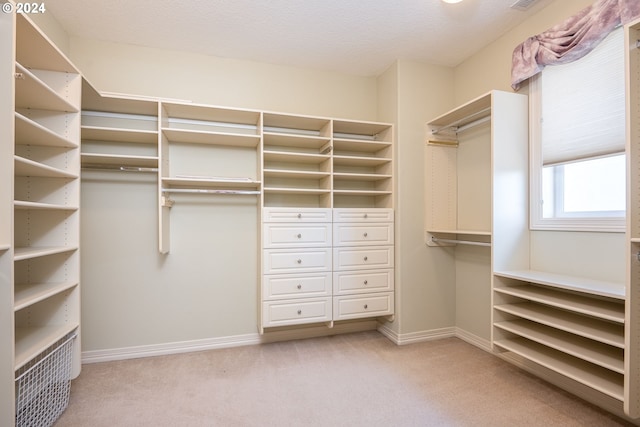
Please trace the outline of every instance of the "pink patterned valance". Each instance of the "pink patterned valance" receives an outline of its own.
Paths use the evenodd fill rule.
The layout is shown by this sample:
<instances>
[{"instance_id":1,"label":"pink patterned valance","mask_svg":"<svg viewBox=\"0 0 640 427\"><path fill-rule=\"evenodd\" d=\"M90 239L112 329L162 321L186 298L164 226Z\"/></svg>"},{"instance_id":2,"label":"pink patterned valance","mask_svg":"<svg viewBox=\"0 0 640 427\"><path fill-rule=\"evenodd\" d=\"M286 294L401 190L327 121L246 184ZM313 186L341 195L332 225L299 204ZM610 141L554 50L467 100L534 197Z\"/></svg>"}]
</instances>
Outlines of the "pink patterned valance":
<instances>
[{"instance_id":1,"label":"pink patterned valance","mask_svg":"<svg viewBox=\"0 0 640 427\"><path fill-rule=\"evenodd\" d=\"M512 60L512 89L518 90L522 82L537 74L547 65L562 64L574 61L584 56L597 46L611 31L619 25L628 23L640 15L640 0L598 0L588 7L561 23L538 35L530 37L514 49Z\"/></svg>"}]
</instances>

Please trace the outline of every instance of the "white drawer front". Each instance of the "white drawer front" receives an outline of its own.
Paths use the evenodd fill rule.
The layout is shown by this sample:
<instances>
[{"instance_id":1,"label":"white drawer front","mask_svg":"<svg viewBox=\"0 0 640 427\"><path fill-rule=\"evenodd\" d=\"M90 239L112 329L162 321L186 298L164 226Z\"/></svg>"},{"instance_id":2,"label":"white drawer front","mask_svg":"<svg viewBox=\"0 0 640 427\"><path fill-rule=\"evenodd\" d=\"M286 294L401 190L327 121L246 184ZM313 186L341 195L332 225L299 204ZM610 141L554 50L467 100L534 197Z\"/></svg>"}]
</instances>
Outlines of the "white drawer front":
<instances>
[{"instance_id":1,"label":"white drawer front","mask_svg":"<svg viewBox=\"0 0 640 427\"><path fill-rule=\"evenodd\" d=\"M335 246L353 246L376 245L389 245L394 243L393 223L365 223L361 224L345 223L333 223L333 233Z\"/></svg>"},{"instance_id":2,"label":"white drawer front","mask_svg":"<svg viewBox=\"0 0 640 427\"><path fill-rule=\"evenodd\" d=\"M393 222L394 218L394 213L393 209L379 208L366 209L362 208L337 208L333 210L333 222Z\"/></svg>"},{"instance_id":3,"label":"white drawer front","mask_svg":"<svg viewBox=\"0 0 640 427\"><path fill-rule=\"evenodd\" d=\"M319 248L310 250L302 250L270 249L264 250L263 263L263 274L315 272L331 271L331 248Z\"/></svg>"},{"instance_id":4,"label":"white drawer front","mask_svg":"<svg viewBox=\"0 0 640 427\"><path fill-rule=\"evenodd\" d=\"M331 209L313 208L263 208L262 214L263 222L332 222L332 213Z\"/></svg>"},{"instance_id":5,"label":"white drawer front","mask_svg":"<svg viewBox=\"0 0 640 427\"><path fill-rule=\"evenodd\" d=\"M268 327L328 321L332 321L332 302L330 297L322 298L291 300L267 302L263 302L263 326Z\"/></svg>"},{"instance_id":6,"label":"white drawer front","mask_svg":"<svg viewBox=\"0 0 640 427\"><path fill-rule=\"evenodd\" d=\"M333 276L333 291L335 295L339 295L363 293L373 292L392 291L394 288L394 270L389 269L378 270L351 272L336 272Z\"/></svg>"},{"instance_id":7,"label":"white drawer front","mask_svg":"<svg viewBox=\"0 0 640 427\"><path fill-rule=\"evenodd\" d=\"M344 270L362 269L391 268L394 266L394 250L393 246L382 246L384 247L348 248L334 248L333 263L335 270L343 271Z\"/></svg>"},{"instance_id":8,"label":"white drawer front","mask_svg":"<svg viewBox=\"0 0 640 427\"><path fill-rule=\"evenodd\" d=\"M265 248L292 247L314 247L331 246L332 242L331 223L305 224L264 223L263 228L263 240Z\"/></svg>"},{"instance_id":9,"label":"white drawer front","mask_svg":"<svg viewBox=\"0 0 640 427\"><path fill-rule=\"evenodd\" d=\"M271 300L290 298L314 297L331 295L332 284L331 277L331 273L322 273L318 274L298 275L295 274L281 275L271 275L263 276L263 300Z\"/></svg>"},{"instance_id":10,"label":"white drawer front","mask_svg":"<svg viewBox=\"0 0 640 427\"><path fill-rule=\"evenodd\" d=\"M341 320L389 315L394 314L394 296L392 292L387 293L373 294L352 297L343 296L339 297L334 297L333 308L333 316L334 320Z\"/></svg>"}]
</instances>

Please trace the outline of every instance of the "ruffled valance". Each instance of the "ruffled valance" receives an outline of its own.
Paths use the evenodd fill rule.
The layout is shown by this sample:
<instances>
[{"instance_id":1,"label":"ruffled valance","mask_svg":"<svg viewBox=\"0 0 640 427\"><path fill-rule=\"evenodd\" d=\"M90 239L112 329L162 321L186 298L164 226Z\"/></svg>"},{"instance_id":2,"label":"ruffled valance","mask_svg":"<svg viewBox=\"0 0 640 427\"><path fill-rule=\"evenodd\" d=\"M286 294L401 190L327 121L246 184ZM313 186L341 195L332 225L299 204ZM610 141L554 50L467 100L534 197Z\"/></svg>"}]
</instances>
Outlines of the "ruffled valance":
<instances>
[{"instance_id":1,"label":"ruffled valance","mask_svg":"<svg viewBox=\"0 0 640 427\"><path fill-rule=\"evenodd\" d=\"M545 66L568 63L579 59L587 54L592 50L616 27L627 23L640 16L640 0L598 0L593 5L588 7L561 23L538 35L530 37L514 49L512 60L512 88L518 91L521 83L540 72Z\"/></svg>"}]
</instances>

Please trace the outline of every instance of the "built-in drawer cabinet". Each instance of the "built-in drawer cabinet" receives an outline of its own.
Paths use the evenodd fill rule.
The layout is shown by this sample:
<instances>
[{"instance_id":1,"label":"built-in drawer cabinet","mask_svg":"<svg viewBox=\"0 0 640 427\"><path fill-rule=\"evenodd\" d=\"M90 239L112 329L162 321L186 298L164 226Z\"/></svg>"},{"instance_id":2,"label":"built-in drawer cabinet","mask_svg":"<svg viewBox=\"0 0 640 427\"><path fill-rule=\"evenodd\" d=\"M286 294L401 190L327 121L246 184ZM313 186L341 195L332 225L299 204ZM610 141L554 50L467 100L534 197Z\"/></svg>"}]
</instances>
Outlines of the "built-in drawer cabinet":
<instances>
[{"instance_id":1,"label":"built-in drawer cabinet","mask_svg":"<svg viewBox=\"0 0 640 427\"><path fill-rule=\"evenodd\" d=\"M264 248L279 248L300 247L304 248L317 247L327 247L332 245L332 232L330 223L307 223L301 224L279 223L264 223L263 228Z\"/></svg>"},{"instance_id":2,"label":"built-in drawer cabinet","mask_svg":"<svg viewBox=\"0 0 640 427\"><path fill-rule=\"evenodd\" d=\"M380 270L374 270L351 272L333 272L333 295L346 295L360 293L391 291L394 289L394 269L382 269Z\"/></svg>"},{"instance_id":3,"label":"built-in drawer cabinet","mask_svg":"<svg viewBox=\"0 0 640 427\"><path fill-rule=\"evenodd\" d=\"M302 274L268 275L264 277L263 284L263 300L271 300L287 298L315 297L322 296L331 296L332 286L331 273Z\"/></svg>"},{"instance_id":4,"label":"built-in drawer cabinet","mask_svg":"<svg viewBox=\"0 0 640 427\"><path fill-rule=\"evenodd\" d=\"M359 246L382 245L392 245L394 241L393 224L389 223L334 223L333 226L334 246Z\"/></svg>"},{"instance_id":5,"label":"built-in drawer cabinet","mask_svg":"<svg viewBox=\"0 0 640 427\"><path fill-rule=\"evenodd\" d=\"M262 212L263 220L264 223L282 222L295 223L311 222L312 223L332 223L332 210L325 208L264 208Z\"/></svg>"},{"instance_id":6,"label":"built-in drawer cabinet","mask_svg":"<svg viewBox=\"0 0 640 427\"><path fill-rule=\"evenodd\" d=\"M348 208L338 208L333 210L333 223L342 222L358 223L369 222L388 222L393 223L394 219L394 211L391 209L370 209Z\"/></svg>"},{"instance_id":7,"label":"built-in drawer cabinet","mask_svg":"<svg viewBox=\"0 0 640 427\"><path fill-rule=\"evenodd\" d=\"M333 249L333 257L334 269L338 271L349 270L361 270L383 268L393 268L394 264L394 250L393 246L377 246L375 247L339 247Z\"/></svg>"},{"instance_id":8,"label":"built-in drawer cabinet","mask_svg":"<svg viewBox=\"0 0 640 427\"><path fill-rule=\"evenodd\" d=\"M264 327L270 327L318 322L332 321L332 304L331 297L324 298L307 298L288 300L283 300L264 302L262 312L263 316L262 321Z\"/></svg>"},{"instance_id":9,"label":"built-in drawer cabinet","mask_svg":"<svg viewBox=\"0 0 640 427\"><path fill-rule=\"evenodd\" d=\"M264 274L270 274L294 273L307 272L319 272L331 270L331 248L319 248L315 249L272 249L264 250Z\"/></svg>"},{"instance_id":10,"label":"built-in drawer cabinet","mask_svg":"<svg viewBox=\"0 0 640 427\"><path fill-rule=\"evenodd\" d=\"M342 320L390 315L394 313L394 297L393 292L385 292L372 294L352 296L340 296L334 297L333 306L333 316L334 320Z\"/></svg>"}]
</instances>

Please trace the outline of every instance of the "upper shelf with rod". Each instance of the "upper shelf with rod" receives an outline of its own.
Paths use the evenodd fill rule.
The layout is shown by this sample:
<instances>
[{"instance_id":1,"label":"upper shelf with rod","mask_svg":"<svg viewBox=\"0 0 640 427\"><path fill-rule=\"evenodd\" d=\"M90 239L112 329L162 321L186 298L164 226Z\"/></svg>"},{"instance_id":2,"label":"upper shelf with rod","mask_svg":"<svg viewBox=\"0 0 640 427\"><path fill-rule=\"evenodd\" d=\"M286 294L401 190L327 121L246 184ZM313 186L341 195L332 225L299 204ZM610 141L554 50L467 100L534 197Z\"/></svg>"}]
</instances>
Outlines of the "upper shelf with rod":
<instances>
[{"instance_id":1,"label":"upper shelf with rod","mask_svg":"<svg viewBox=\"0 0 640 427\"><path fill-rule=\"evenodd\" d=\"M448 135L458 133L483 122L490 120L491 112L491 93L487 93L471 101L432 120L428 124L432 135L444 134Z\"/></svg>"}]
</instances>

